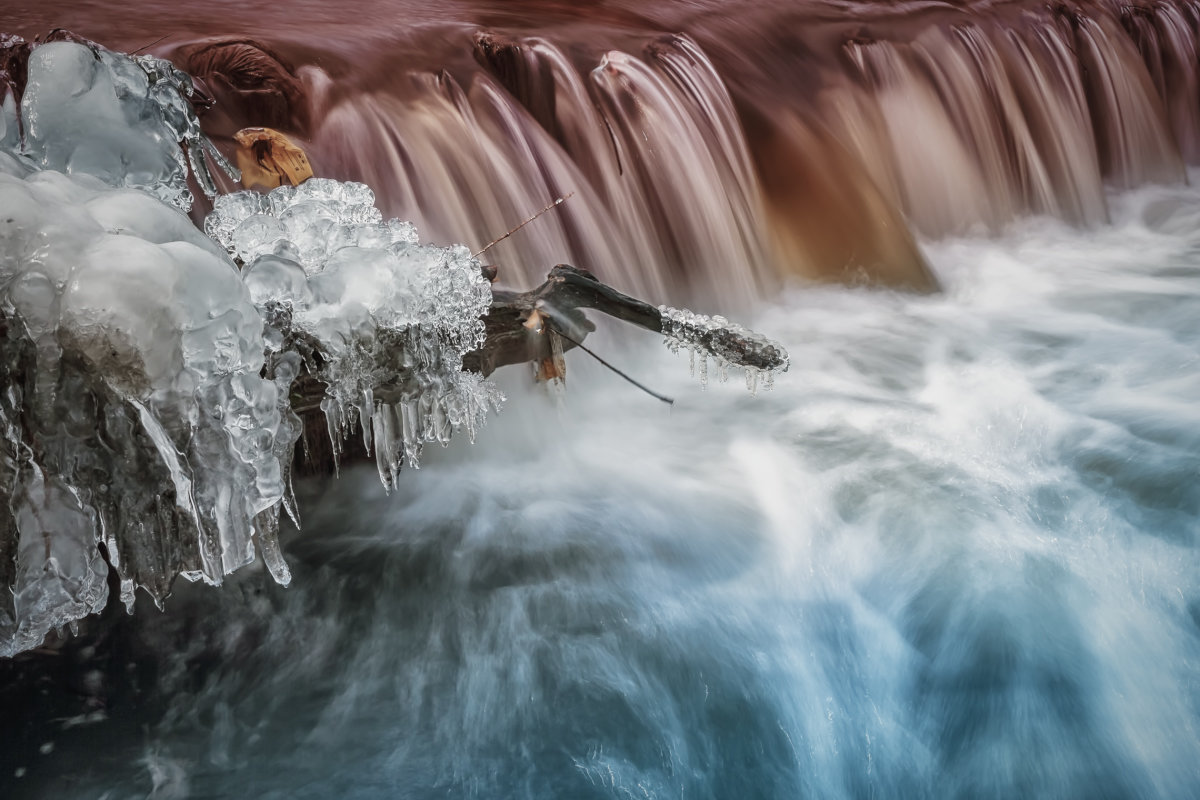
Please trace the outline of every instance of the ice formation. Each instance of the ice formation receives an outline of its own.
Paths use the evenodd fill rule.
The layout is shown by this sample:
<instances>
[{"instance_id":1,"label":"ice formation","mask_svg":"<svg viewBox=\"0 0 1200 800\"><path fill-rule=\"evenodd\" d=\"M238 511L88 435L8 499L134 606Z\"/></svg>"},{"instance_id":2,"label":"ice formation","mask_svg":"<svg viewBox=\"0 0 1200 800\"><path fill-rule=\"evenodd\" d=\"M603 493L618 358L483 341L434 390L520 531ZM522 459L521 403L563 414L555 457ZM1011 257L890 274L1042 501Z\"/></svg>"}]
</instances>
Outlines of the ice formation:
<instances>
[{"instance_id":1,"label":"ice formation","mask_svg":"<svg viewBox=\"0 0 1200 800\"><path fill-rule=\"evenodd\" d=\"M772 388L775 374L787 371L789 364L788 354L781 344L729 321L721 316L707 316L682 309L660 306L662 331L669 349L677 353L682 347L688 350L693 374L695 375L697 355L699 359L699 375L702 386L706 386L708 379L708 357L712 355L719 380L727 381L729 365L737 365L744 369L747 389L756 393L760 383L768 389Z\"/></svg>"},{"instance_id":2,"label":"ice formation","mask_svg":"<svg viewBox=\"0 0 1200 800\"><path fill-rule=\"evenodd\" d=\"M177 574L214 581L254 558L254 518L278 505L284 491L279 462L270 451L280 420L275 384L259 376L263 365L262 323L231 260L178 210L191 204L183 145L199 156L199 125L186 99L187 78L156 58L132 59L82 42L60 41L31 48L21 105L6 91L0 133L0 412L0 480L8 500L0 510L0 617L0 655L10 655L40 644L47 632L104 607L109 563L118 573L121 596L128 606L139 584L161 603Z\"/></svg>"},{"instance_id":3,"label":"ice formation","mask_svg":"<svg viewBox=\"0 0 1200 800\"><path fill-rule=\"evenodd\" d=\"M162 61L128 58L84 43L57 42L32 48L25 92L18 107L7 94L0 120L0 488L0 627L0 657L38 646L48 632L104 607L111 564L128 608L139 585L161 604L177 575L213 583L255 559L256 548L277 581L291 579L276 538L281 507L291 512L289 464L302 427L289 402L292 383L306 366L329 384L325 407L336 442L357 418L375 445L385 483L393 481L403 458L414 464L424 441L445 441L457 427L473 431L499 394L480 377L461 373L462 355L481 344L491 288L466 249L421 246L408 223L383 222L367 187L319 179L265 196L244 192L221 198L207 226L216 241L196 229L180 209L188 207L187 171L201 172L205 143L186 99L187 79Z\"/></svg>"},{"instance_id":4,"label":"ice formation","mask_svg":"<svg viewBox=\"0 0 1200 800\"><path fill-rule=\"evenodd\" d=\"M322 405L336 457L356 422L361 425L367 448L374 449L381 480L390 489L404 460L415 468L425 442L447 443L454 430L465 427L473 440L489 406L496 407L503 398L491 383L462 369L463 355L484 345L483 317L491 304L491 285L466 247L444 248L419 244L412 224L395 220L383 223L370 189L364 184L313 178L297 187L281 186L265 196L244 191L219 198L205 224L206 231L242 263L251 297L269 319L268 346L280 348L297 339L319 342L319 376L328 389ZM271 304L285 304L286 313L269 313Z\"/></svg>"},{"instance_id":5,"label":"ice formation","mask_svg":"<svg viewBox=\"0 0 1200 800\"><path fill-rule=\"evenodd\" d=\"M176 574L218 582L225 574L254 560L254 519L278 505L285 489L273 442L280 427L279 390L263 377L263 324L233 263L179 211L136 189L113 189L87 176L36 169L0 153L0 303L5 321L0 381L6 387L0 420L4 431L2 476L11 498L0 539L19 542L12 609L0 600L0 654L38 644L48 630L103 606L107 570L96 549L101 540L120 578L122 598L129 605L136 584L161 601Z\"/></svg>"},{"instance_id":6,"label":"ice formation","mask_svg":"<svg viewBox=\"0 0 1200 800\"><path fill-rule=\"evenodd\" d=\"M34 47L29 55L25 90L20 103L20 129L23 133L22 152L40 168L94 176L112 186L141 188L186 212L194 200L187 186L189 164L201 187L211 196L216 192L203 155L207 154L233 175L234 171L204 137L186 96L192 93L191 79L168 62L149 56L129 57L94 45L71 41L57 41ZM9 124L0 130L0 143L15 144L13 110L4 114Z\"/></svg>"}]
</instances>

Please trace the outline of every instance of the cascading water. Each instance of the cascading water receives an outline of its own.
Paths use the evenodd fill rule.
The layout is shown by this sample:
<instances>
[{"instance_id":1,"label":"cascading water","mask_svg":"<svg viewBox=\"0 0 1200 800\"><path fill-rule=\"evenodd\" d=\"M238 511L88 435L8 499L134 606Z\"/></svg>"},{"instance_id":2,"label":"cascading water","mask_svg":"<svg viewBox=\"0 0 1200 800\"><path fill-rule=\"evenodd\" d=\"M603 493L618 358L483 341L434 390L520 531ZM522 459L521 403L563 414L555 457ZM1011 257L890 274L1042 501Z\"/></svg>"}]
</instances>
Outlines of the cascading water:
<instances>
[{"instance_id":1,"label":"cascading water","mask_svg":"<svg viewBox=\"0 0 1200 800\"><path fill-rule=\"evenodd\" d=\"M409 47L399 71L372 65L384 75L362 82L326 72L310 55L279 94L318 159L331 174L376 185L385 213L412 219L436 236L482 247L549 201L575 191L572 200L532 231L499 244L491 254L511 284L533 285L553 262L581 263L642 293L674 292L700 303L746 304L778 288L780 276L871 281L925 290L936 285L907 229L931 236L1001 228L1026 214L1047 214L1086 226L1107 221L1106 187L1185 181L1184 164L1198 153L1195 50L1200 14L1191 3L1161 3L1137 10L1110 3L1027 7L1011 4L895 9L868 6L860 19L841 11L793 12L748 1L742 24L667 3L661 18L590 28L586 11L573 24L503 19L490 31L447 19L436 46ZM221 58L190 44L178 51L199 70L244 69L245 49ZM657 33L672 24L687 27L688 35Z\"/></svg>"},{"instance_id":2,"label":"cascading water","mask_svg":"<svg viewBox=\"0 0 1200 800\"><path fill-rule=\"evenodd\" d=\"M319 116L326 120L314 135L315 152L337 172L356 175L382 189L381 202L400 216L428 224L437 235L467 236L482 247L549 200L575 192L561 212L518 239L498 245L490 257L505 267L505 279L524 286L538 283L547 266L563 260L582 263L640 293L664 296L672 286L687 286L694 295L744 305L763 294L767 284L760 191L732 103L714 69L693 42L679 36L654 46L652 65L613 50L588 76L593 94L553 45L536 41L518 49L510 84L531 106L539 102L549 107L536 117L486 75L475 76L466 92L449 75L414 77L412 102L375 94L336 104ZM482 54L499 49L489 42L480 43Z\"/></svg>"},{"instance_id":3,"label":"cascading water","mask_svg":"<svg viewBox=\"0 0 1200 800\"><path fill-rule=\"evenodd\" d=\"M609 329L597 345L677 400L669 412L573 354L567 393L549 396L517 374L499 375L510 404L473 449L458 441L398 478L388 498L367 466L302 488L306 528L282 539L294 580L285 591L258 574L237 574L220 590L184 586L160 614L144 603L48 653L0 665L5 744L0 749L0 795L7 797L967 797L1188 798L1200 795L1200 489L1200 191L1185 166L1200 159L1200 3L713 3L606 3L580 10L552 3L385 4L389 19L304 4L244 25L276 54L274 119L310 146L318 171L371 184L386 215L414 219L423 232L481 247L560 194L573 199L488 252L510 283L531 283L557 261L575 262L648 299L740 307L792 353L792 371L756 397L711 375L702 394L681 356ZM132 50L159 35L152 3L139 26L66 10L53 22ZM186 39L223 34L231 5L191 10ZM931 288L934 294L785 282L791 276ZM210 82L232 120L241 85Z\"/></svg>"}]
</instances>

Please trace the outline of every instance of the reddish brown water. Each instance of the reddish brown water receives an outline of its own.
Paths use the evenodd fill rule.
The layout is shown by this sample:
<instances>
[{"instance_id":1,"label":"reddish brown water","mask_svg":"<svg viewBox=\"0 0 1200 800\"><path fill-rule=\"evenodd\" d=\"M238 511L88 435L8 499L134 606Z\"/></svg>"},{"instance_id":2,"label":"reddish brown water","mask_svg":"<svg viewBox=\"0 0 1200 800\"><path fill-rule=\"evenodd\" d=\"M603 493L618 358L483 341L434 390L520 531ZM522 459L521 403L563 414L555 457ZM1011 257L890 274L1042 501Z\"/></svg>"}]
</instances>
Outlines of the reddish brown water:
<instances>
[{"instance_id":1,"label":"reddish brown water","mask_svg":"<svg viewBox=\"0 0 1200 800\"><path fill-rule=\"evenodd\" d=\"M428 237L481 247L556 197L575 192L569 203L488 252L509 283L529 284L559 260L578 263L650 297L721 298L725 306L769 293L787 275L929 288L933 284L913 237L998 230L1022 214L1050 214L1086 226L1107 221L1106 186L1185 181L1184 164L1200 159L1197 47L1200 4L1183 0L1150 3L934 2L657 2L233 3L222 0L182 8L166 3L46 3L8 10L4 27L30 37L60 25L116 48L164 54L203 79L218 101L205 124L219 138L246 124L268 124L290 131L311 151L318 173L363 180L375 188L387 213L415 220Z\"/></svg>"}]
</instances>

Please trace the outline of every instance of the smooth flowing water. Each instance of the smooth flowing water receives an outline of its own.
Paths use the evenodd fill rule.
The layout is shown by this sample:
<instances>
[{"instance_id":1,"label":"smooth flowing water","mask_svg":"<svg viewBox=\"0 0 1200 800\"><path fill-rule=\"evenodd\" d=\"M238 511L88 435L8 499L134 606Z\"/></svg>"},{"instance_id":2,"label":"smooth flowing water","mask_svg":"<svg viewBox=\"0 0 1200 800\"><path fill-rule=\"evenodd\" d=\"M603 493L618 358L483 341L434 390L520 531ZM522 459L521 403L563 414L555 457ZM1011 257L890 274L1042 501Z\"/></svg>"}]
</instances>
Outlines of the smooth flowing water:
<instances>
[{"instance_id":1,"label":"smooth flowing water","mask_svg":"<svg viewBox=\"0 0 1200 800\"><path fill-rule=\"evenodd\" d=\"M736 376L701 393L681 357L637 337L600 339L596 346L679 400L670 411L575 354L565 396L523 389L524 375L510 376L510 405L477 445L432 454L386 498L370 468L307 486L305 531L284 544L297 580L285 590L260 575L174 598L163 615L145 607L103 639L62 652L57 674L78 696L46 681L6 723L0 794L10 798L243 797L281 798L1194 797L1200 794L1200 556L1197 539L1200 495L1200 190L1154 187L1110 198L1114 224L1086 233L1045 218L1015 224L998 237L945 240L923 248L946 292L931 297L847 288L798 288L761 309L753 322L788 345L793 367L771 390L751 397Z\"/></svg>"}]
</instances>

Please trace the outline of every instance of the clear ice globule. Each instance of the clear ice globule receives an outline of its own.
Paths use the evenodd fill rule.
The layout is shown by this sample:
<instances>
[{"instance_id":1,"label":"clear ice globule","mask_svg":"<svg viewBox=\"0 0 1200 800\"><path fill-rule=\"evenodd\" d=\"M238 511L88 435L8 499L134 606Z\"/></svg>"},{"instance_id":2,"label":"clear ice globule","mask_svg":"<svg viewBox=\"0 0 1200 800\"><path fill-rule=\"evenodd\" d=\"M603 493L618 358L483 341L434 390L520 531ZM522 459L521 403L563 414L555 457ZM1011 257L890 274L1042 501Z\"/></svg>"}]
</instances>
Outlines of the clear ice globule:
<instances>
[{"instance_id":1,"label":"clear ice globule","mask_svg":"<svg viewBox=\"0 0 1200 800\"><path fill-rule=\"evenodd\" d=\"M27 83L19 106L24 138L19 151L41 169L90 175L113 187L142 189L186 212L194 201L187 185L189 164L200 186L211 196L216 190L205 160L205 154L232 175L236 173L204 137L187 97L192 91L190 78L166 61L148 56L129 57L98 46L59 40L34 47L28 61Z\"/></svg>"}]
</instances>

